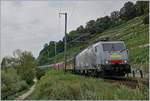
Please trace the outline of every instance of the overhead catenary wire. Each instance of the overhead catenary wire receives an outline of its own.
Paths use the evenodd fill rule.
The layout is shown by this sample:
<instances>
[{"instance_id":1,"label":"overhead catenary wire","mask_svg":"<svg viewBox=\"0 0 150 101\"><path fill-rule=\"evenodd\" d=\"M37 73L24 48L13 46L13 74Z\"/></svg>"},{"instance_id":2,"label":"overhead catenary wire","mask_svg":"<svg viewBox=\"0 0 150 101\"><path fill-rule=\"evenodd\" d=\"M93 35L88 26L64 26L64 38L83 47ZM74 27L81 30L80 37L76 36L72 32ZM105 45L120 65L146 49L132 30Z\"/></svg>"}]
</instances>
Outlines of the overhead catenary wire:
<instances>
[{"instance_id":1,"label":"overhead catenary wire","mask_svg":"<svg viewBox=\"0 0 150 101\"><path fill-rule=\"evenodd\" d=\"M69 18L68 23L69 26L71 21L72 16L73 16L78 4L79 0L75 1L77 2L75 6L74 6Z\"/></svg>"}]
</instances>

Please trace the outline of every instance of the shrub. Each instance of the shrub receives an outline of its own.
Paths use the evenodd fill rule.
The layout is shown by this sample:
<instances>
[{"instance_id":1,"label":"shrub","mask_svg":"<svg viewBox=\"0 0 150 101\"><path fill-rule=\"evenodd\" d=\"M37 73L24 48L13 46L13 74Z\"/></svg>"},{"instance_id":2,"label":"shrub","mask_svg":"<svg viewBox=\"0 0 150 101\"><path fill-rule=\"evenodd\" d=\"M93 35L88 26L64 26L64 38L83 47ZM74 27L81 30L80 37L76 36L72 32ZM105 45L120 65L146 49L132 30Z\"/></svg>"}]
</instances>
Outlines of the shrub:
<instances>
[{"instance_id":1,"label":"shrub","mask_svg":"<svg viewBox=\"0 0 150 101\"><path fill-rule=\"evenodd\" d=\"M28 88L28 84L24 81L20 79L22 78L18 75L17 76L17 71L12 67L11 67L6 70L8 71L1 71L2 81L1 91L2 99L11 99L15 98L14 95L15 93L16 95L16 93Z\"/></svg>"},{"instance_id":2,"label":"shrub","mask_svg":"<svg viewBox=\"0 0 150 101\"><path fill-rule=\"evenodd\" d=\"M104 81L104 80L97 78L93 78L80 76L62 72L58 71L50 70L39 80L35 90L29 98L26 99L39 100L73 100L71 99L78 100L92 100L90 99L97 100L107 100L112 99L110 100L119 99L142 99L148 99L148 92L147 87L143 89L144 88L139 89L141 88L132 89L128 87L115 83L109 83Z\"/></svg>"},{"instance_id":3,"label":"shrub","mask_svg":"<svg viewBox=\"0 0 150 101\"><path fill-rule=\"evenodd\" d=\"M36 68L36 76L38 80L45 74L46 70L47 69L44 69Z\"/></svg>"}]
</instances>

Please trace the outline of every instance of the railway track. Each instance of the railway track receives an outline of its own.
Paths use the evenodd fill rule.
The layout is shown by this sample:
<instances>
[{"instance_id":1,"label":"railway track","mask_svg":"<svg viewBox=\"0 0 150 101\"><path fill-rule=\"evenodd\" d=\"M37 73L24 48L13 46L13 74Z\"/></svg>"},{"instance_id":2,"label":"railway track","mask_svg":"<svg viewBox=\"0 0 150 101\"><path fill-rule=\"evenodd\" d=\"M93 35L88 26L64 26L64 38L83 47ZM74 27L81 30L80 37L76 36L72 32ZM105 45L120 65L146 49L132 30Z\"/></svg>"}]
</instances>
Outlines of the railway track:
<instances>
[{"instance_id":1,"label":"railway track","mask_svg":"<svg viewBox=\"0 0 150 101\"><path fill-rule=\"evenodd\" d=\"M102 78L100 79L103 79L105 82L114 83L127 86L127 87L135 89L136 87L140 87L142 85L146 87L149 87L149 78L148 77L144 75L144 78L141 78L140 75L135 74L135 77L132 76L132 74L130 74L129 77L110 77L112 78L108 77L110 78L106 77L108 78L96 77L98 79ZM80 76L84 76L88 77L88 75L81 75L80 73ZM47 66L44 67L43 65L44 69L46 67L47 69ZM39 68L41 68L40 66ZM79 75L78 73L77 75ZM93 75L92 77L94 77Z\"/></svg>"}]
</instances>

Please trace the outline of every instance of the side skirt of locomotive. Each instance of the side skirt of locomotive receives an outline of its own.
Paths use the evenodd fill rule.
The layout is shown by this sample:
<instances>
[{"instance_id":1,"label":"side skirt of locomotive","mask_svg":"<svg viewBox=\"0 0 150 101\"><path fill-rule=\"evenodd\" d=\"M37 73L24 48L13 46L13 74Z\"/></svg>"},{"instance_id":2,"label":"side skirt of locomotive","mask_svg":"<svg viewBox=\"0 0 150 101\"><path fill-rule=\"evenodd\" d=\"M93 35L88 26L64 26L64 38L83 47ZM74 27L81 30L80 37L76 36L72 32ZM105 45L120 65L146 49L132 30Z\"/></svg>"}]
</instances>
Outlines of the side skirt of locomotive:
<instances>
[{"instance_id":1,"label":"side skirt of locomotive","mask_svg":"<svg viewBox=\"0 0 150 101\"><path fill-rule=\"evenodd\" d=\"M125 74L131 73L131 70L130 65L126 64L127 65L102 65L98 67L96 67L92 69L82 69L78 70L74 69L74 72L78 74L90 76L99 76L103 77L104 76L125 76Z\"/></svg>"}]
</instances>

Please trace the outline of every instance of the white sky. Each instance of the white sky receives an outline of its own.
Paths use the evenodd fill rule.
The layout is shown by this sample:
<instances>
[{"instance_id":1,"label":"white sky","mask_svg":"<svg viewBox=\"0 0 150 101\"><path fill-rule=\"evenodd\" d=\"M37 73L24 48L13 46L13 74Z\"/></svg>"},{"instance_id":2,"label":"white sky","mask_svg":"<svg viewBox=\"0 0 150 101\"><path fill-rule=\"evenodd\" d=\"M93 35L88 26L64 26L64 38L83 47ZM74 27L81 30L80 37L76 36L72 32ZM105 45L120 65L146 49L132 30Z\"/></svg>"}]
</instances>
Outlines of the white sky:
<instances>
[{"instance_id":1,"label":"white sky","mask_svg":"<svg viewBox=\"0 0 150 101\"><path fill-rule=\"evenodd\" d=\"M119 10L122 6L123 8L124 3L128 1L124 0L73 0L72 1L66 0L46 0L42 1L38 0L6 0L2 0L1 3L1 27L0 25L1 30L0 34L1 34L0 40L1 55L2 57L10 55L11 56L16 49L20 49L24 50L31 51L36 58L38 56L40 51L45 43L48 43L53 40L56 41L61 40L64 35L64 16L61 16L61 18L59 18L58 14L60 11L63 12L67 12L68 14L68 32L75 29L80 25L84 25L90 20L97 19L98 17L102 17L106 15L109 15L112 11Z\"/></svg>"}]
</instances>

